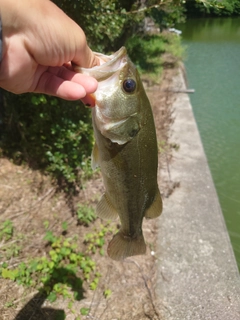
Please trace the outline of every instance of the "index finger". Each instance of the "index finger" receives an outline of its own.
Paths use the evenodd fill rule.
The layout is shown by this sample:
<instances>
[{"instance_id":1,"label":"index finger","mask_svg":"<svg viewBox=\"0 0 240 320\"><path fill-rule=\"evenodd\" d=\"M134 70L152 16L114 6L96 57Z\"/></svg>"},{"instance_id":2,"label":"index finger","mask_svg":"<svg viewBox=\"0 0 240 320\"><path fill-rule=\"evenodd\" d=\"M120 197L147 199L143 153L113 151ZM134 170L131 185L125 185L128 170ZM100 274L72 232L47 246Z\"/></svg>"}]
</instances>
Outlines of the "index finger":
<instances>
[{"instance_id":1,"label":"index finger","mask_svg":"<svg viewBox=\"0 0 240 320\"><path fill-rule=\"evenodd\" d=\"M93 93L97 88L97 81L93 78L89 76L74 72L69 70L64 67L49 67L40 77L36 88L34 91L56 96L68 100L76 100L84 98L86 94Z\"/></svg>"}]
</instances>

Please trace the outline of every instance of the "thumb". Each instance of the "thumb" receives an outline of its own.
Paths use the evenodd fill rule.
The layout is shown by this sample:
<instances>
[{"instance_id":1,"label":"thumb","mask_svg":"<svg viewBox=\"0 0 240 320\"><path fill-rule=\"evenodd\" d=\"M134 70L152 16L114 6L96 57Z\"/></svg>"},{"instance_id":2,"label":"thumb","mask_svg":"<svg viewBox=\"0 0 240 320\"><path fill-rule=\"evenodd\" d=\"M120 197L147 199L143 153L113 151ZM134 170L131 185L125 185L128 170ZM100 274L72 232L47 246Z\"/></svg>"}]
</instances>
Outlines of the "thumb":
<instances>
[{"instance_id":1,"label":"thumb","mask_svg":"<svg viewBox=\"0 0 240 320\"><path fill-rule=\"evenodd\" d=\"M76 60L76 61L72 61L76 64L82 66L80 67L88 68L92 68L92 67L100 65L100 63L99 59L90 48L89 48L87 44L83 53L81 57L78 58L81 58ZM77 60L81 60L79 61L77 62Z\"/></svg>"}]
</instances>

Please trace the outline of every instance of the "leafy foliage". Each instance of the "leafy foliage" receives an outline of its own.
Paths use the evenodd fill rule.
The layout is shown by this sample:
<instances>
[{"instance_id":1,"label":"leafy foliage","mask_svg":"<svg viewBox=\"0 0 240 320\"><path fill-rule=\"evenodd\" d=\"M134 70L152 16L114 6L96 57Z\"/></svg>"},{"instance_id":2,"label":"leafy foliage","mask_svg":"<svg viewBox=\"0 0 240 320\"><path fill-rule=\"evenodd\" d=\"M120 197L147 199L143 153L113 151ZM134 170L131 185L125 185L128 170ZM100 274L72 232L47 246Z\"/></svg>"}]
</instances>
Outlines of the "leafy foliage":
<instances>
[{"instance_id":1,"label":"leafy foliage","mask_svg":"<svg viewBox=\"0 0 240 320\"><path fill-rule=\"evenodd\" d=\"M188 16L201 15L213 15L222 16L239 15L240 13L240 1L238 0L198 0L194 1L186 1L185 7L186 7Z\"/></svg>"},{"instance_id":2,"label":"leafy foliage","mask_svg":"<svg viewBox=\"0 0 240 320\"><path fill-rule=\"evenodd\" d=\"M6 261L0 263L0 278L6 279L17 282L18 284L38 289L50 302L54 302L59 296L69 299L69 306L71 306L71 301L83 299L83 286L87 286L92 290L96 290L101 275L97 270L96 262L92 258L97 251L103 256L103 248L106 236L115 232L115 227L111 227L109 223L102 224L99 229L85 235L84 245L81 251L79 250L78 237L76 234L68 238L67 234L68 226L66 222L62 222L62 230L64 231L61 235L57 235L50 230L48 221L43 222L46 229L44 238L46 250L44 250L43 256L24 258L21 263L11 265L12 258L20 253L21 248L17 240L23 237L14 234L14 237L17 237L13 243L5 235L13 234L14 228L11 220L6 220L3 224L2 233L4 236L1 248L8 248L1 251L1 261ZM105 289L102 293L106 298L110 296L111 290ZM16 241L18 248L14 245ZM11 232L7 229L10 227Z\"/></svg>"},{"instance_id":3,"label":"leafy foliage","mask_svg":"<svg viewBox=\"0 0 240 320\"><path fill-rule=\"evenodd\" d=\"M135 63L138 68L141 72L145 72L151 73L161 66L160 60L160 56L166 49L163 37L158 35L143 35L141 36L131 36L126 43L127 50L130 57Z\"/></svg>"},{"instance_id":4,"label":"leafy foliage","mask_svg":"<svg viewBox=\"0 0 240 320\"><path fill-rule=\"evenodd\" d=\"M184 0L162 0L164 1L154 0L139 1L133 0L93 0L89 1L79 0L53 0L59 6L81 26L86 33L89 45L96 51L103 52L114 51L124 44L128 38L141 32L144 28L144 17L152 17L161 29L172 26L177 22L182 22L184 19Z\"/></svg>"},{"instance_id":5,"label":"leafy foliage","mask_svg":"<svg viewBox=\"0 0 240 320\"><path fill-rule=\"evenodd\" d=\"M3 222L1 226L0 224L0 240L4 240L3 239L7 241L11 239L13 235L13 224L11 220L7 220Z\"/></svg>"},{"instance_id":6,"label":"leafy foliage","mask_svg":"<svg viewBox=\"0 0 240 320\"><path fill-rule=\"evenodd\" d=\"M48 300L52 302L56 300L58 296L62 296L65 298L81 300L83 291L82 287L85 280L93 291L96 288L100 275L96 270L96 265L89 255L78 251L76 240L76 237L66 238L68 237L54 235L51 231L47 231L44 239L49 243L50 249L47 256L31 259L26 262L22 262L15 268L8 267L7 263L3 263L0 267L0 276L3 278L12 280L22 285L34 287L47 294ZM73 298L71 291L73 291Z\"/></svg>"},{"instance_id":7,"label":"leafy foliage","mask_svg":"<svg viewBox=\"0 0 240 320\"><path fill-rule=\"evenodd\" d=\"M91 172L89 159L93 142L93 134L91 122L90 111L80 102L70 102L55 98L42 95L26 94L16 96L6 92L5 95L5 121L4 132L0 141L0 146L3 150L3 154L14 159L15 162L19 164L26 160L31 167L39 169L44 169L51 173L57 178L59 182L77 183L85 175L89 175Z\"/></svg>"},{"instance_id":8,"label":"leafy foliage","mask_svg":"<svg viewBox=\"0 0 240 320\"><path fill-rule=\"evenodd\" d=\"M87 226L97 218L94 212L94 209L91 207L85 206L87 205L78 204L77 209L77 216L79 224L83 224L83 225Z\"/></svg>"},{"instance_id":9,"label":"leafy foliage","mask_svg":"<svg viewBox=\"0 0 240 320\"><path fill-rule=\"evenodd\" d=\"M86 234L85 239L84 241L87 246L87 252L90 253L95 254L98 250L100 254L100 255L104 255L104 252L103 247L105 243L105 239L107 234L112 234L116 231L114 226L112 228L108 222L106 225L101 225L100 228L94 230L96 231Z\"/></svg>"},{"instance_id":10,"label":"leafy foliage","mask_svg":"<svg viewBox=\"0 0 240 320\"><path fill-rule=\"evenodd\" d=\"M179 36L166 32L162 33L153 35L132 36L126 43L126 46L130 57L135 63L135 64L142 75L147 75L149 79L155 80L159 79L164 66L166 66L168 62L164 56L166 52L168 56L168 60L171 56L171 63L173 68L184 55L184 49L181 43L181 39Z\"/></svg>"},{"instance_id":11,"label":"leafy foliage","mask_svg":"<svg viewBox=\"0 0 240 320\"><path fill-rule=\"evenodd\" d=\"M88 315L89 309L90 308L84 308L84 307L80 309L81 316L82 315Z\"/></svg>"},{"instance_id":12,"label":"leafy foliage","mask_svg":"<svg viewBox=\"0 0 240 320\"><path fill-rule=\"evenodd\" d=\"M22 239L23 241L25 235L17 233L16 235L15 229L11 220L7 219L7 220L1 222L0 225L0 237L1 245L0 256L0 260L7 262L6 261L10 260L15 257L18 257L22 250Z\"/></svg>"},{"instance_id":13,"label":"leafy foliage","mask_svg":"<svg viewBox=\"0 0 240 320\"><path fill-rule=\"evenodd\" d=\"M151 17L160 28L160 30L174 26L176 23L180 23L185 21L185 9L184 5L186 1L182 0L176 0L172 1L168 0L162 1L161 2L152 0L148 0L147 2L149 9L146 13L147 16Z\"/></svg>"},{"instance_id":14,"label":"leafy foliage","mask_svg":"<svg viewBox=\"0 0 240 320\"><path fill-rule=\"evenodd\" d=\"M79 0L71 1L73 0L55 0L54 2L59 6L81 26L86 33L89 44L95 51L103 52L116 49L116 40L120 38L129 26L131 31L135 22L132 18L132 23L130 27L130 17L124 13L134 7L138 7L134 0L125 1L111 0L93 0L89 1Z\"/></svg>"},{"instance_id":15,"label":"leafy foliage","mask_svg":"<svg viewBox=\"0 0 240 320\"><path fill-rule=\"evenodd\" d=\"M112 293L111 289L105 289L103 295L104 293L104 296L106 299L110 297Z\"/></svg>"}]
</instances>

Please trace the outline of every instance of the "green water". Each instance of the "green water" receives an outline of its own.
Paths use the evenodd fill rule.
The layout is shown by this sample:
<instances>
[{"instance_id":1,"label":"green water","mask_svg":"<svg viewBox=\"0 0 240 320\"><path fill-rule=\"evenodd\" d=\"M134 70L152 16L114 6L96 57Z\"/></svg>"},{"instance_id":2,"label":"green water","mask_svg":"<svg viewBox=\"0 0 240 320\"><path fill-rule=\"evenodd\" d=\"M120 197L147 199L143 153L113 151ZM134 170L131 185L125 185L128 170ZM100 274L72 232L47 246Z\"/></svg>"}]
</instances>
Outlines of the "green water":
<instances>
[{"instance_id":1,"label":"green water","mask_svg":"<svg viewBox=\"0 0 240 320\"><path fill-rule=\"evenodd\" d=\"M190 96L195 116L216 188L237 261L240 269L240 18L212 18L210 19L200 19L188 20L186 24L177 27L182 31L183 44L187 46L186 59L185 64L187 71L188 87L196 90L194 94Z\"/></svg>"}]
</instances>

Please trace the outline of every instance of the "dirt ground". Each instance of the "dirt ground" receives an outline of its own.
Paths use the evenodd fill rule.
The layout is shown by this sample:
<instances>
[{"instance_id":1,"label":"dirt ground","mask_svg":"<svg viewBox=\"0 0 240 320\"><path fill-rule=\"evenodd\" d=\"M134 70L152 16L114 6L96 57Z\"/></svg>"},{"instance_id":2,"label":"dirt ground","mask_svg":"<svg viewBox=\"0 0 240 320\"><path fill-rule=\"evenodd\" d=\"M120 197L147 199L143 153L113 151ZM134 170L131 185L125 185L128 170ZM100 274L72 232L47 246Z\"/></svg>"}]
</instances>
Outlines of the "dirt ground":
<instances>
[{"instance_id":1,"label":"dirt ground","mask_svg":"<svg viewBox=\"0 0 240 320\"><path fill-rule=\"evenodd\" d=\"M95 292L86 287L82 300L76 301L69 308L69 302L60 298L53 303L49 302L35 290L19 285L12 281L0 278L0 320L43 320L64 319L73 320L78 319L115 320L119 319L123 320L162 319L159 311L162 307L155 294L155 288L158 258L161 254L158 250L157 244L158 228L158 219L144 221L143 231L147 246L147 255L129 258L122 262L112 261L107 255L106 250L107 242L111 239L112 235L107 236L104 255L96 254L91 258L97 261L97 267L102 276ZM12 239L21 247L20 253L7 262L12 266L17 265L28 257L43 256L46 250L44 238L45 232L44 221L48 220L51 231L60 234L63 220L68 223L68 234L79 234L79 246L83 246L84 234L99 227L100 222L99 218L89 227L79 226L74 211L78 202L94 206L100 197L104 189L100 174L96 174L93 179L85 183L84 187L79 194L69 201L64 194L56 191L56 186L51 182L50 178L30 169L25 166L16 166L7 159L0 157L0 224L7 219L13 221L16 236ZM152 84L147 79L143 81L153 109L159 146L159 169L158 178L163 200L171 194L178 183L172 182L170 174L171 148L177 147L166 142L171 133L172 113L172 105L174 98L172 91L172 80L177 69L165 69L160 84ZM88 315L82 316L79 310L84 307L89 309ZM103 293L107 288L112 293L106 298ZM0 258L4 243L0 241ZM113 222L113 227L117 224Z\"/></svg>"}]
</instances>

